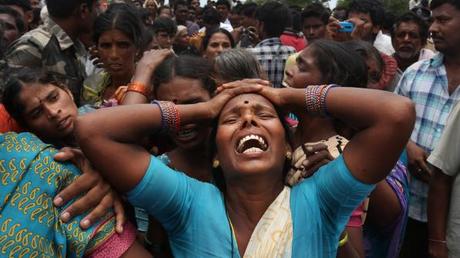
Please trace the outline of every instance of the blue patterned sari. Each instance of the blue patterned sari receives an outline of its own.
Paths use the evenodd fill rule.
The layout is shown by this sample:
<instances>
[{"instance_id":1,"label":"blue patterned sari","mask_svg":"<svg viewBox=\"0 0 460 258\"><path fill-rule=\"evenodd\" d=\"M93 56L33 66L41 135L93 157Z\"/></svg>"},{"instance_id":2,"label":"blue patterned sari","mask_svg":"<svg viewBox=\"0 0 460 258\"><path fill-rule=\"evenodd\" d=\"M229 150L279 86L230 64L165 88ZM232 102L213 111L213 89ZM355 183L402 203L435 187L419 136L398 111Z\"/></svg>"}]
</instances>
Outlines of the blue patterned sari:
<instances>
[{"instance_id":1,"label":"blue patterned sari","mask_svg":"<svg viewBox=\"0 0 460 258\"><path fill-rule=\"evenodd\" d=\"M101 222L84 231L79 227L79 222L86 214L75 217L69 222L65 224L59 220L59 215L65 207L58 208L53 205L53 198L66 186L75 179L80 173L73 165L66 163L62 164L54 161L53 157L57 150L46 144L30 133L9 133L0 135L0 199L1 203L0 210L0 257L80 257L90 255L114 234L114 219L112 213L108 214Z\"/></svg>"}]
</instances>

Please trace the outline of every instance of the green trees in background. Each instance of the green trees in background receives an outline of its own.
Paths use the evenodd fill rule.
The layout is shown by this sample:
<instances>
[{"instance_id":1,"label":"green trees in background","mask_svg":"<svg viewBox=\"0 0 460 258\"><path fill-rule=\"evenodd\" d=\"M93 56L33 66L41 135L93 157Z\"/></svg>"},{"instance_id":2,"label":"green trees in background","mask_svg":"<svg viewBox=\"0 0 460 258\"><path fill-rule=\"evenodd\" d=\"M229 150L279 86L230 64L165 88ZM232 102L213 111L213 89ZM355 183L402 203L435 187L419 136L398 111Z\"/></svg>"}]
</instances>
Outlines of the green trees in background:
<instances>
[{"instance_id":1,"label":"green trees in background","mask_svg":"<svg viewBox=\"0 0 460 258\"><path fill-rule=\"evenodd\" d=\"M397 16L403 14L403 13L408 11L409 5L409 0L380 0L384 3L385 9L389 11ZM338 0L337 6L346 6L353 0Z\"/></svg>"}]
</instances>

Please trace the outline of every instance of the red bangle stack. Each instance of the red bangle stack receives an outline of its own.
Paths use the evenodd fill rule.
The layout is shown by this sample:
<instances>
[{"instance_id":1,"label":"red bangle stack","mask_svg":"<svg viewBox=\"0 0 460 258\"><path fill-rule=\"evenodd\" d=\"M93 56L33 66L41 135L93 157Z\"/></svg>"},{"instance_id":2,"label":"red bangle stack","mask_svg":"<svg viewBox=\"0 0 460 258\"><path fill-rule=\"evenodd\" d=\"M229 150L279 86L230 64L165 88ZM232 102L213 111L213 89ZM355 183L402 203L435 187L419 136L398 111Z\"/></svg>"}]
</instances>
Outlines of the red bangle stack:
<instances>
[{"instance_id":1,"label":"red bangle stack","mask_svg":"<svg viewBox=\"0 0 460 258\"><path fill-rule=\"evenodd\" d=\"M331 88L336 87L336 85L323 85L319 86L307 86L305 90L305 99L306 109L308 113L319 115L323 115L323 116L327 115L327 111L326 98L328 93Z\"/></svg>"},{"instance_id":2,"label":"red bangle stack","mask_svg":"<svg viewBox=\"0 0 460 258\"><path fill-rule=\"evenodd\" d=\"M174 103L166 101L155 101L151 103L158 105L160 109L162 121L161 131L165 133L177 133L180 129L180 115L178 110Z\"/></svg>"}]
</instances>

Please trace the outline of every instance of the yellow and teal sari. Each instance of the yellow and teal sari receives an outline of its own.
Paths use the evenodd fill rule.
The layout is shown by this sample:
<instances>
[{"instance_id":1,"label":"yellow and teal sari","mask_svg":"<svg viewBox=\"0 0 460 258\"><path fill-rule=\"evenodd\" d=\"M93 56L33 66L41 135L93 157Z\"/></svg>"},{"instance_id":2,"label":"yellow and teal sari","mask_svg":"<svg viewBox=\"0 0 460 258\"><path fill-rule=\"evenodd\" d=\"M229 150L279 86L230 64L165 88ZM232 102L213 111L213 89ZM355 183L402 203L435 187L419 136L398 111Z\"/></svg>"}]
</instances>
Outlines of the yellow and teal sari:
<instances>
[{"instance_id":1,"label":"yellow and teal sari","mask_svg":"<svg viewBox=\"0 0 460 258\"><path fill-rule=\"evenodd\" d=\"M65 207L54 207L53 198L65 187L78 177L79 173L78 169L72 165L55 162L53 156L58 151L50 145L44 143L30 133L9 133L0 135L0 202L0 257L80 257L84 256L97 257L103 254L108 255L107 250L113 249L122 254L134 242L134 237L124 235L122 241L115 231L113 213L109 213L101 222L84 231L79 226L79 222L86 214L75 217L69 223L64 223L59 220L59 215ZM108 242L110 245L117 244L116 248L107 246Z\"/></svg>"}]
</instances>

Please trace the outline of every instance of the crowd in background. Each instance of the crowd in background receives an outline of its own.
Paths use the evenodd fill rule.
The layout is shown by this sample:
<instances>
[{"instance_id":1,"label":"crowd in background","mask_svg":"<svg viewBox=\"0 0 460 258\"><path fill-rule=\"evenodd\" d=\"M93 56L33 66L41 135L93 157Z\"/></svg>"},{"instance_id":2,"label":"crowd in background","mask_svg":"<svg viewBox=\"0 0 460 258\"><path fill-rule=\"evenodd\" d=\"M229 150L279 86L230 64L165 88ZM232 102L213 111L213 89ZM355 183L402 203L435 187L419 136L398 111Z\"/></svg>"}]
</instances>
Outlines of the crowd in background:
<instances>
[{"instance_id":1,"label":"crowd in background","mask_svg":"<svg viewBox=\"0 0 460 258\"><path fill-rule=\"evenodd\" d=\"M82 257L369 257L460 258L460 103L460 0L409 1L406 12L396 15L385 8L381 0L353 0L332 10L318 2L303 6L288 6L282 2L270 1L260 4L250 1L209 0L203 7L198 0L175 0L165 4L160 0L0 0L0 202L0 244L2 257Z\"/></svg>"}]
</instances>

